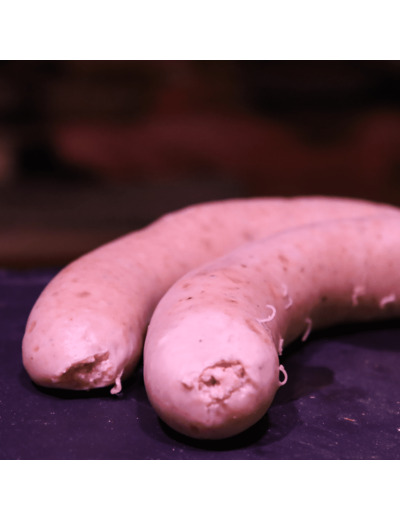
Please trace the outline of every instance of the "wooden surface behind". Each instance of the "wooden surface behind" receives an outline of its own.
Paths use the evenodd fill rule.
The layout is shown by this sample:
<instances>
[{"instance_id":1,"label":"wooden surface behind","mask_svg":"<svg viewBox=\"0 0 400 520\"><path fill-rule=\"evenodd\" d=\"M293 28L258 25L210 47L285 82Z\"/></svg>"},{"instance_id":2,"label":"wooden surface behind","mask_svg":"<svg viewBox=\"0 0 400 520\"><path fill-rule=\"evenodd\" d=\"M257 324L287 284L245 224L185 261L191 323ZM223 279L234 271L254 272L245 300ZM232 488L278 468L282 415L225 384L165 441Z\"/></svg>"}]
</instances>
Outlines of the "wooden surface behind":
<instances>
[{"instance_id":1,"label":"wooden surface behind","mask_svg":"<svg viewBox=\"0 0 400 520\"><path fill-rule=\"evenodd\" d=\"M207 180L205 181L156 182L152 184L79 183L32 182L16 183L0 187L0 267L23 268L61 266L79 256L104 243L148 224L163 214L197 202L239 196L243 195L239 187L233 183Z\"/></svg>"}]
</instances>

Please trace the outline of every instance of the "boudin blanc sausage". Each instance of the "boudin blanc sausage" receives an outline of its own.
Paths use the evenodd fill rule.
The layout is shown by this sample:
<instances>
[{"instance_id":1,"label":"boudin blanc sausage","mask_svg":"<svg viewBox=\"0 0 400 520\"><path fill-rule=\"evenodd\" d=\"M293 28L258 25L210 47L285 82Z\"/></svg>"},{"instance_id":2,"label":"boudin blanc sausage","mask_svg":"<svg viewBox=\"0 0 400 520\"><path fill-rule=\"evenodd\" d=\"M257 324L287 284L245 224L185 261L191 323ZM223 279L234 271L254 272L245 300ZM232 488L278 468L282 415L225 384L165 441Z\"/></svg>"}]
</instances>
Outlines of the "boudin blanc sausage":
<instances>
[{"instance_id":1,"label":"boudin blanc sausage","mask_svg":"<svg viewBox=\"0 0 400 520\"><path fill-rule=\"evenodd\" d=\"M23 364L33 381L42 386L82 390L110 386L112 394L121 391L121 381L130 375L141 357L146 328L156 304L171 285L187 272L243 244L293 226L328 219L374 214L379 211L397 214L398 210L390 206L364 201L324 197L302 197L293 199L279 198L240 199L200 204L166 215L145 228L131 233L105 245L79 258L60 271L47 286L37 300L28 319L22 346Z\"/></svg>"},{"instance_id":2,"label":"boudin blanc sausage","mask_svg":"<svg viewBox=\"0 0 400 520\"><path fill-rule=\"evenodd\" d=\"M279 388L286 380L286 373L279 359L283 347L297 338L305 340L311 330L343 322L390 318L400 315L400 216L383 214L374 216L336 220L293 228L242 246L224 256L185 275L170 288L158 304L150 322L144 348L144 380L149 399L159 416L172 428L193 438L220 439L240 433L258 421L266 412Z\"/></svg>"}]
</instances>

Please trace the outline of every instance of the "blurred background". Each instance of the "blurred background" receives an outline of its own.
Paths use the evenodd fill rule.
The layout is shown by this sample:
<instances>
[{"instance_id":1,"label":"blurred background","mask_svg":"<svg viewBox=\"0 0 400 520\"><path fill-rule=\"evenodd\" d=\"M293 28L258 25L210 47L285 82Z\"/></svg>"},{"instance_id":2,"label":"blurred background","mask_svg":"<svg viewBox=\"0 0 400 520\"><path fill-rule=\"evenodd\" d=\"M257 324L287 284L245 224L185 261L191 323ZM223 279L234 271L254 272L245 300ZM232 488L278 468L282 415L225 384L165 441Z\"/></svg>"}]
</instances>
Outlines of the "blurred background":
<instances>
[{"instance_id":1,"label":"blurred background","mask_svg":"<svg viewBox=\"0 0 400 520\"><path fill-rule=\"evenodd\" d=\"M235 197L322 194L366 198L400 205L400 61L0 61L0 266L22 268L62 265L96 246L147 224L162 214L196 202Z\"/></svg>"}]
</instances>

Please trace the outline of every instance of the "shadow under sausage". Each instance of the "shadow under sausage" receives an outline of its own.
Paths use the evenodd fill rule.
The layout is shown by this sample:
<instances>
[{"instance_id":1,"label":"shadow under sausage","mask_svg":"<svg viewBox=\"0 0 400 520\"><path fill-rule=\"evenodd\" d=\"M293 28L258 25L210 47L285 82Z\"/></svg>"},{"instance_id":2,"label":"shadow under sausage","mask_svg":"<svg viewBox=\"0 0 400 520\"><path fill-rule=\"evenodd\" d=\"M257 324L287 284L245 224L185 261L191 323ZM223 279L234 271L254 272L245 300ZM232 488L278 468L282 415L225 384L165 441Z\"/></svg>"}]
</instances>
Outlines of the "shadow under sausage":
<instances>
[{"instance_id":1,"label":"shadow under sausage","mask_svg":"<svg viewBox=\"0 0 400 520\"><path fill-rule=\"evenodd\" d=\"M310 395L317 391L334 383L334 374L332 370L323 366L307 366L300 362L289 360L285 362L285 368L288 374L288 381L284 386L280 387L271 406L272 407L289 403Z\"/></svg>"},{"instance_id":2,"label":"shadow under sausage","mask_svg":"<svg viewBox=\"0 0 400 520\"><path fill-rule=\"evenodd\" d=\"M228 451L239 450L257 443L265 435L268 430L269 424L267 414L262 419L246 431L229 438L216 440L198 439L192 438L175 431L162 421L158 419L160 427L164 434L168 436L169 439L180 444L201 450L214 451Z\"/></svg>"},{"instance_id":3,"label":"shadow under sausage","mask_svg":"<svg viewBox=\"0 0 400 520\"><path fill-rule=\"evenodd\" d=\"M284 410L279 410L282 414L282 421L270 420L274 414L272 407L268 411L258 422L246 430L238 434L228 438L215 440L191 438L174 430L157 417L158 424L163 435L165 435L170 441L199 450L218 452L237 452L237 458L241 458L241 450L259 445L264 446L285 438L299 423L299 417L297 409L291 398L284 406ZM154 435L154 429L148 433Z\"/></svg>"},{"instance_id":4,"label":"shadow under sausage","mask_svg":"<svg viewBox=\"0 0 400 520\"><path fill-rule=\"evenodd\" d=\"M400 326L399 320L386 320L358 323L349 323L314 331L310 342L305 343L300 340L295 341L286 347L281 358L281 362L284 366L288 376L288 382L278 390L272 406L280 405L309 395L325 387L333 385L335 381L335 371L325 366L317 366L309 364L314 356L323 348L325 341L334 342L338 339L352 346L362 349L399 352Z\"/></svg>"},{"instance_id":5,"label":"shadow under sausage","mask_svg":"<svg viewBox=\"0 0 400 520\"><path fill-rule=\"evenodd\" d=\"M374 320L362 322L352 322L340 324L331 327L313 331L312 336L312 340L327 340L331 341L340 338L357 347L374 350L399 351L400 323L400 319L389 319L387 320ZM307 355L308 346L298 341L294 343L295 347L304 349L304 355ZM291 345L287 347L290 349Z\"/></svg>"}]
</instances>

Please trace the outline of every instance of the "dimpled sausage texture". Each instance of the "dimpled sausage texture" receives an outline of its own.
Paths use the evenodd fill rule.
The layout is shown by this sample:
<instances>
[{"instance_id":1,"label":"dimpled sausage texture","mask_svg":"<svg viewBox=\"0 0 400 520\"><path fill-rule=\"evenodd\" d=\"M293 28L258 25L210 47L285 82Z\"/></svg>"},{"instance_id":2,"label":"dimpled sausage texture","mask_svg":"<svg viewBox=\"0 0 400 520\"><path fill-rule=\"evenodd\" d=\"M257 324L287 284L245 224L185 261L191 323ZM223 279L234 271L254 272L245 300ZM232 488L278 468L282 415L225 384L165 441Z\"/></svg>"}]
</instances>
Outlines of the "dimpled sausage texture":
<instances>
[{"instance_id":1,"label":"dimpled sausage texture","mask_svg":"<svg viewBox=\"0 0 400 520\"><path fill-rule=\"evenodd\" d=\"M216 439L232 436L251 426L265 414L281 384L279 357L283 346L300 337L306 338L310 330L341 322L388 318L400 315L400 218L396 216L373 216L307 225L279 233L264 240L245 245L225 256L182 277L162 298L153 315L144 346L144 374L146 389L151 403L161 418L175 430L195 438Z\"/></svg>"},{"instance_id":2,"label":"dimpled sausage texture","mask_svg":"<svg viewBox=\"0 0 400 520\"><path fill-rule=\"evenodd\" d=\"M365 201L320 197L305 197L292 199L270 198L229 200L195 205L164 216L147 227L115 240L77 259L58 273L40 295L29 316L22 345L23 364L33 381L42 386L84 390L112 385L112 393L121 390L121 379L130 375L141 357L145 330L155 306L167 289L180 277L190 270L223 254L240 245L294 225L330 218L372 214L378 211L398 212L395 208Z\"/></svg>"}]
</instances>

